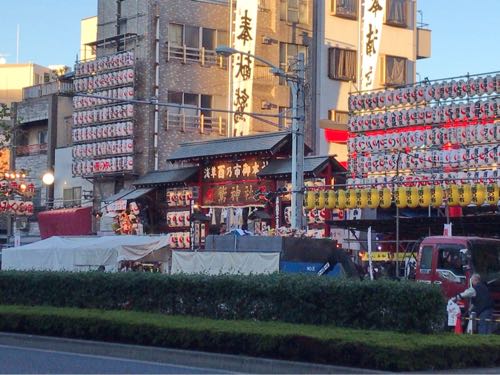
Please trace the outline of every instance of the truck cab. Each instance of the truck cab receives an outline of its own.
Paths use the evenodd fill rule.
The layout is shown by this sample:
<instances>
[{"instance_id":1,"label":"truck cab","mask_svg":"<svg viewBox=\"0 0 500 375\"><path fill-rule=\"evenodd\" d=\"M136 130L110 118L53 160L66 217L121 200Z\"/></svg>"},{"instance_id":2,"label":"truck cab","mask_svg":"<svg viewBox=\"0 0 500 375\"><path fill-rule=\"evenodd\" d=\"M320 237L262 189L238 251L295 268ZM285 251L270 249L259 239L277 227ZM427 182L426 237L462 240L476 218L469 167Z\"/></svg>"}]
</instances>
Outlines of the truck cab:
<instances>
[{"instance_id":1,"label":"truck cab","mask_svg":"<svg viewBox=\"0 0 500 375\"><path fill-rule=\"evenodd\" d=\"M481 274L481 280L486 283L495 302L494 316L500 316L500 239L473 237L434 236L425 238L420 244L415 277L416 281L432 284L440 285L444 294L447 299L451 298L462 292L470 286L470 278L473 273ZM468 301L461 301L461 307L468 308Z\"/></svg>"}]
</instances>

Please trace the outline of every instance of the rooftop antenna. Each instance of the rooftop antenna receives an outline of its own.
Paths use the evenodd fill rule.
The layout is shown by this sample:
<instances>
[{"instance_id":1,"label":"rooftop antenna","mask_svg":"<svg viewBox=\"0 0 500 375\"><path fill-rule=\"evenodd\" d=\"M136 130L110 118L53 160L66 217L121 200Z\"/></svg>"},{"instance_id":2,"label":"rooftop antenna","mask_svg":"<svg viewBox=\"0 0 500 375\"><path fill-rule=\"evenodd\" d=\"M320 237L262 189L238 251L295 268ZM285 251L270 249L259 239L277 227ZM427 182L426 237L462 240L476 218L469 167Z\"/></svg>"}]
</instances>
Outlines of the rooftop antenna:
<instances>
[{"instance_id":1,"label":"rooftop antenna","mask_svg":"<svg viewBox=\"0 0 500 375\"><path fill-rule=\"evenodd\" d=\"M21 25L17 24L17 28L16 43L16 64L20 63L19 62L19 48L20 30L20 26Z\"/></svg>"}]
</instances>

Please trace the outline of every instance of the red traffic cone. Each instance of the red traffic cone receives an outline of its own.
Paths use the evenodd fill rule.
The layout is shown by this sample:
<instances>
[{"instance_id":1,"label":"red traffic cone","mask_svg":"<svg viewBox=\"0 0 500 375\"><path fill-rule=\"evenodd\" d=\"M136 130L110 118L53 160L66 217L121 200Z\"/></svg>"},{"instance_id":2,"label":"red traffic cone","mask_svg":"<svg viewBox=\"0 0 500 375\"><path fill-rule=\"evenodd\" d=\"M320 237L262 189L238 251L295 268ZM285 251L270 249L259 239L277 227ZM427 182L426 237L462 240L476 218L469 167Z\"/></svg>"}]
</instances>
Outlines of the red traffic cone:
<instances>
[{"instance_id":1,"label":"red traffic cone","mask_svg":"<svg viewBox=\"0 0 500 375\"><path fill-rule=\"evenodd\" d=\"M463 334L462 324L461 317L461 313L458 313L456 317L456 321L454 333L457 334Z\"/></svg>"}]
</instances>

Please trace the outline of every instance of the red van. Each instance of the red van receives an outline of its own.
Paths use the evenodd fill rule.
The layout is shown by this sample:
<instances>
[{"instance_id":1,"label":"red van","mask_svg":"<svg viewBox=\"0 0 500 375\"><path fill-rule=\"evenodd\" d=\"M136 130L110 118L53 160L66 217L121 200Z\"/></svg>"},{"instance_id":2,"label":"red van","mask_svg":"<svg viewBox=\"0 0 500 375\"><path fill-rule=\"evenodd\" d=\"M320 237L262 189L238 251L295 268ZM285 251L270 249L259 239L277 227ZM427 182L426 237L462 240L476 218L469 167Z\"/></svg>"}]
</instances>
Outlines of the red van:
<instances>
[{"instance_id":1,"label":"red van","mask_svg":"<svg viewBox=\"0 0 500 375\"><path fill-rule=\"evenodd\" d=\"M416 281L441 285L443 292L447 299L455 296L469 287L470 276L474 273L480 273L482 281L486 282L495 302L494 316L500 316L500 239L472 237L435 236L426 238L420 243L415 277ZM467 300L459 302L463 308L467 307Z\"/></svg>"}]
</instances>

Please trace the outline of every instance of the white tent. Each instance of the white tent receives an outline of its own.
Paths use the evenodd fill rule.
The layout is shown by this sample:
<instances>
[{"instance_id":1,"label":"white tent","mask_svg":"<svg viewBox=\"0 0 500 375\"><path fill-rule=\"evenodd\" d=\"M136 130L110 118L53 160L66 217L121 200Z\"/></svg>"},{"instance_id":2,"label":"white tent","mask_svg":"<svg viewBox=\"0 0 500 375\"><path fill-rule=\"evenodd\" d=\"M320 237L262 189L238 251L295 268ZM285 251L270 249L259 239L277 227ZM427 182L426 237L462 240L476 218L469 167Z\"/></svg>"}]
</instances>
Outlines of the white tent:
<instances>
[{"instance_id":1,"label":"white tent","mask_svg":"<svg viewBox=\"0 0 500 375\"><path fill-rule=\"evenodd\" d=\"M209 275L230 274L240 274L244 275L253 274L267 274L279 271L280 252L269 253L247 252L200 252L172 251L172 265L171 274L181 273L194 274L200 273Z\"/></svg>"},{"instance_id":2,"label":"white tent","mask_svg":"<svg viewBox=\"0 0 500 375\"><path fill-rule=\"evenodd\" d=\"M95 269L99 266L105 266L106 270L115 271L120 261L127 260L133 261L140 260L167 262L170 256L169 241L169 236L124 236L84 237L51 237L47 239L26 245L17 247L3 249L2 260L2 269L11 270L85 271Z\"/></svg>"}]
</instances>

